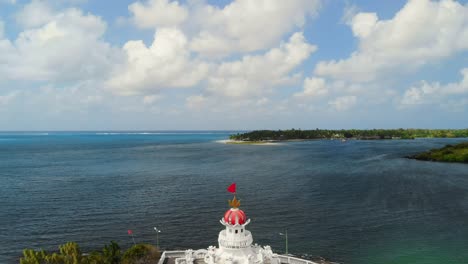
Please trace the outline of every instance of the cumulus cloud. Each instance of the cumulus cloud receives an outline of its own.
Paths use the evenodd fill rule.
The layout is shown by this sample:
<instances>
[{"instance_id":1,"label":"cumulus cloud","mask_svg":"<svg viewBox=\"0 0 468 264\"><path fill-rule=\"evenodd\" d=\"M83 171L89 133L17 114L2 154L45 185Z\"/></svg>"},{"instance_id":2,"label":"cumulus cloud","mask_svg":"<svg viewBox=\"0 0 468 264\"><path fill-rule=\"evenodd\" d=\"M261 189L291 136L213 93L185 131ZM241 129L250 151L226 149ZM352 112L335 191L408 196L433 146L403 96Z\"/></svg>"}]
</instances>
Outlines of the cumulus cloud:
<instances>
[{"instance_id":1,"label":"cumulus cloud","mask_svg":"<svg viewBox=\"0 0 468 264\"><path fill-rule=\"evenodd\" d=\"M36 86L13 91L5 94L0 94L0 113L0 123L4 124L8 124L8 127L20 130L29 129L49 130L50 129L84 129L91 123L100 124L94 120L97 113L104 111L110 103L115 101L112 97L96 88L97 84L93 82L78 82L66 87L60 86L54 86L49 84L42 86ZM7 104L2 109L2 102Z\"/></svg>"},{"instance_id":2,"label":"cumulus cloud","mask_svg":"<svg viewBox=\"0 0 468 264\"><path fill-rule=\"evenodd\" d=\"M354 36L361 38L365 38L371 34L378 21L378 18L376 13L358 13L351 19L350 24L351 25Z\"/></svg>"},{"instance_id":3,"label":"cumulus cloud","mask_svg":"<svg viewBox=\"0 0 468 264\"><path fill-rule=\"evenodd\" d=\"M148 47L141 41L130 41L125 44L123 49L126 54L126 60L124 64L119 66L114 72L107 83L115 91L122 94L138 94L147 91L152 91L159 90L163 88L184 87L191 87L201 81L206 75L210 66L205 63L191 58L191 54L187 47L188 43L187 39L183 32L176 28L161 28L156 31L153 43Z\"/></svg>"},{"instance_id":4,"label":"cumulus cloud","mask_svg":"<svg viewBox=\"0 0 468 264\"><path fill-rule=\"evenodd\" d=\"M0 40L0 53L4 54L2 68L0 65L0 75L7 79L14 80L47 81L51 82L94 79L105 75L112 63L115 54L109 44L101 39L106 29L106 23L99 17L89 14L83 14L81 10L71 8L53 14L44 21L27 22L25 25L34 27L25 30L20 33L15 41ZM37 13L44 8L33 5L25 8L38 7Z\"/></svg>"},{"instance_id":5,"label":"cumulus cloud","mask_svg":"<svg viewBox=\"0 0 468 264\"><path fill-rule=\"evenodd\" d=\"M418 85L411 87L405 91L403 97L400 102L401 106L411 106L423 104L429 104L440 103L444 101L447 97L451 97L455 96L464 101L468 100L468 68L463 68L460 72L463 77L461 81L456 83L451 83L443 85L438 82L429 83L425 81L421 81ZM452 98L451 100L456 100Z\"/></svg>"},{"instance_id":6,"label":"cumulus cloud","mask_svg":"<svg viewBox=\"0 0 468 264\"><path fill-rule=\"evenodd\" d=\"M304 82L304 88L302 92L294 94L294 97L299 98L313 98L320 97L327 94L328 90L326 86L326 80L322 78L319 78L314 77L310 78L306 78Z\"/></svg>"},{"instance_id":7,"label":"cumulus cloud","mask_svg":"<svg viewBox=\"0 0 468 264\"><path fill-rule=\"evenodd\" d=\"M143 104L148 105L154 104L154 103L158 101L163 97L160 95L148 95L143 97Z\"/></svg>"},{"instance_id":8,"label":"cumulus cloud","mask_svg":"<svg viewBox=\"0 0 468 264\"><path fill-rule=\"evenodd\" d=\"M438 63L468 50L468 5L451 0L411 0L391 19L382 19L375 13L360 12L356 6L347 6L343 19L348 24L359 47L345 59L319 62L312 74L304 79L302 70L314 65L306 62L317 48L306 40L303 33L305 24L319 11L321 0L232 0L222 7L211 5L206 0L141 0L128 6L129 16L117 19L116 25L131 23L138 28L154 31L154 37L149 43L138 38L117 47L104 40L107 35L113 40L122 28L106 33L107 25L102 17L66 6L79 4L86 0L33 0L14 9L19 13L9 15L9 21L19 24L8 28L8 34L4 34L4 25L0 20L0 99L1 121L25 112L23 108L27 105L34 109L43 109L47 116L44 120L72 126L79 117L84 125L93 119L99 127L102 123L93 111L101 111L101 116L127 116L126 122L134 122L136 116L142 120L153 116L148 113L163 113L162 122L170 111L184 121L187 115L200 116L203 120L216 119L223 113L223 120L243 119L241 115L264 116L283 115L288 119L308 109L312 115L325 111L329 114L339 116L345 111L367 106L377 108L386 105L407 107L431 103L438 104L445 109L464 107L467 103L468 69L462 71L463 78L458 82L444 84L424 81L412 86L407 84L407 78L398 78L399 74L433 63ZM24 115L24 120L41 120L43 113ZM252 127L257 126L257 120L251 119ZM118 35L120 41L128 35ZM400 87L410 87L403 92Z\"/></svg>"},{"instance_id":9,"label":"cumulus cloud","mask_svg":"<svg viewBox=\"0 0 468 264\"><path fill-rule=\"evenodd\" d=\"M20 25L24 28L29 28L38 27L43 25L50 21L54 16L52 8L44 1L38 0L34 0L27 4L15 15L16 23Z\"/></svg>"},{"instance_id":10,"label":"cumulus cloud","mask_svg":"<svg viewBox=\"0 0 468 264\"><path fill-rule=\"evenodd\" d=\"M160 26L167 27L176 26L180 24L186 20L188 16L188 11L186 7L180 4L176 1L162 0L148 0L145 2L136 2L128 6L128 8L132 15L132 18L135 25L141 28L155 28Z\"/></svg>"},{"instance_id":11,"label":"cumulus cloud","mask_svg":"<svg viewBox=\"0 0 468 264\"><path fill-rule=\"evenodd\" d=\"M410 0L391 20L379 20L376 13L357 13L349 22L354 35L358 38L359 48L346 59L319 62L315 70L316 75L362 82L375 80L383 75L416 69L422 66L454 55L460 52L468 50L468 6L452 0L433 1L427 0Z\"/></svg>"},{"instance_id":12,"label":"cumulus cloud","mask_svg":"<svg viewBox=\"0 0 468 264\"><path fill-rule=\"evenodd\" d=\"M271 48L284 37L284 35L295 29L303 27L307 17L316 13L320 6L320 0L292 0L288 1L278 0L258 0L254 1L246 0L235 0L222 9L211 5L201 5L194 7L193 15L190 22L195 29L196 34L191 43L192 50L209 57L220 57L235 53L247 52Z\"/></svg>"},{"instance_id":13,"label":"cumulus cloud","mask_svg":"<svg viewBox=\"0 0 468 264\"><path fill-rule=\"evenodd\" d=\"M205 105L207 101L207 98L202 95L194 95L192 96L188 96L190 97L186 98L186 106L190 109L194 110L198 110L202 109Z\"/></svg>"},{"instance_id":14,"label":"cumulus cloud","mask_svg":"<svg viewBox=\"0 0 468 264\"><path fill-rule=\"evenodd\" d=\"M262 98L261 98L258 100L257 100L255 104L258 106L264 106L270 103L270 100L268 98L264 97Z\"/></svg>"},{"instance_id":15,"label":"cumulus cloud","mask_svg":"<svg viewBox=\"0 0 468 264\"><path fill-rule=\"evenodd\" d=\"M299 32L292 35L287 43L282 43L279 48L274 48L263 54L254 56L246 55L239 60L221 63L208 79L208 92L222 96L240 98L250 96L260 96L277 86L289 84L297 80L297 75L293 74L294 69L301 65L316 49L316 47L307 43L302 33Z\"/></svg>"},{"instance_id":16,"label":"cumulus cloud","mask_svg":"<svg viewBox=\"0 0 468 264\"><path fill-rule=\"evenodd\" d=\"M357 97L355 96L342 96L328 102L329 106L338 111L344 111L348 110L356 105L357 101Z\"/></svg>"},{"instance_id":17,"label":"cumulus cloud","mask_svg":"<svg viewBox=\"0 0 468 264\"><path fill-rule=\"evenodd\" d=\"M260 0L256 1L244 0L235 0L222 8L208 4L204 1L192 1L187 4L182 4L176 1L164 0L148 0L144 2L136 2L128 6L134 23L139 28L152 28L178 26L183 26L184 32L190 39L190 49L206 57L221 57L236 53L249 52L271 48L287 34L296 29L304 26L307 17L315 15L320 7L320 0L293 0L289 1L275 0Z\"/></svg>"}]
</instances>

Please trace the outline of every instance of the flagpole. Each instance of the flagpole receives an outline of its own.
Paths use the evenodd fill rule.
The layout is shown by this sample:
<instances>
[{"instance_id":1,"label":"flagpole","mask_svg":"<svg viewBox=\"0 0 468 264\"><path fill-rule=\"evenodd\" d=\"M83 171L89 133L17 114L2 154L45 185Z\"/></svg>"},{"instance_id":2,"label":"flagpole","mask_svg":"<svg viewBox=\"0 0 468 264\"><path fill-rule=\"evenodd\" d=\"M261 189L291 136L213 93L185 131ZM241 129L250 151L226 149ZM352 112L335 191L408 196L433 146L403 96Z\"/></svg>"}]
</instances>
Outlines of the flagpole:
<instances>
[{"instance_id":1,"label":"flagpole","mask_svg":"<svg viewBox=\"0 0 468 264\"><path fill-rule=\"evenodd\" d=\"M288 232L286 228L285 233L285 241L286 239L285 245L286 251L286 255L288 255Z\"/></svg>"},{"instance_id":2,"label":"flagpole","mask_svg":"<svg viewBox=\"0 0 468 264\"><path fill-rule=\"evenodd\" d=\"M288 255L288 233L287 229L285 229L285 233L283 234L284 233L279 233L280 236L284 236L285 238L285 254Z\"/></svg>"},{"instance_id":3,"label":"flagpole","mask_svg":"<svg viewBox=\"0 0 468 264\"><path fill-rule=\"evenodd\" d=\"M127 229L128 236L129 234L132 238L132 242L133 240L134 245L136 245L134 237L133 232L130 228L128 231Z\"/></svg>"}]
</instances>

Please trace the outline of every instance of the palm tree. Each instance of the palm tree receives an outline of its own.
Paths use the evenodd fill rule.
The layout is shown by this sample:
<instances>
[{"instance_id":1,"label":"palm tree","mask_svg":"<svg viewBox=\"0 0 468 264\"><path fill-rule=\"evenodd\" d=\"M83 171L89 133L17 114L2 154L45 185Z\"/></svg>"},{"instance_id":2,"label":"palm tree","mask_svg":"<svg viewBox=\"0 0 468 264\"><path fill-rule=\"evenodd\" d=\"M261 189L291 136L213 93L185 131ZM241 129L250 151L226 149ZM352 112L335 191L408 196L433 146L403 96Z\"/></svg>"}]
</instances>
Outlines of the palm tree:
<instances>
[{"instance_id":1,"label":"palm tree","mask_svg":"<svg viewBox=\"0 0 468 264\"><path fill-rule=\"evenodd\" d=\"M120 263L121 255L121 250L119 246L115 241L111 241L110 244L111 245L105 245L102 251L103 260L104 262L102 263L111 264L115 264Z\"/></svg>"}]
</instances>

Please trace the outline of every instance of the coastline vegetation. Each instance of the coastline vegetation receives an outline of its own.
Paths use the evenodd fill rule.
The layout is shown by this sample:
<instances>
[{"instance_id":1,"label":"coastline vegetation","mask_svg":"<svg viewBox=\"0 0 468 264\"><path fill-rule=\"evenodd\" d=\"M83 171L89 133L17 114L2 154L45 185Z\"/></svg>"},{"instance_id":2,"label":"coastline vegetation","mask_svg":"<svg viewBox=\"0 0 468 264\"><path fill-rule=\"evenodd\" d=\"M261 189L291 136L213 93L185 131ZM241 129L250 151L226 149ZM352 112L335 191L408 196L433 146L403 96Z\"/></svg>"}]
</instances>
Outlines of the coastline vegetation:
<instances>
[{"instance_id":1,"label":"coastline vegetation","mask_svg":"<svg viewBox=\"0 0 468 264\"><path fill-rule=\"evenodd\" d=\"M468 137L468 129L403 129L383 129L361 130L356 129L340 130L327 130L323 129L307 130L298 130L294 129L286 130L258 130L245 133L240 133L229 136L231 140L238 141L252 142L273 141L298 140L325 139L350 139L369 140L392 139L404 139L427 138L461 138Z\"/></svg>"},{"instance_id":2,"label":"coastline vegetation","mask_svg":"<svg viewBox=\"0 0 468 264\"><path fill-rule=\"evenodd\" d=\"M445 147L438 149L432 149L426 152L421 153L413 156L410 156L407 158L428 161L452 162L468 163L468 142L464 142L459 144L453 145L446 145Z\"/></svg>"},{"instance_id":3,"label":"coastline vegetation","mask_svg":"<svg viewBox=\"0 0 468 264\"><path fill-rule=\"evenodd\" d=\"M127 251L122 251L119 245L112 240L109 245L105 245L101 250L92 252L88 254L83 253L77 243L71 242L59 246L59 252L50 253L43 250L36 251L32 249L27 249L23 250L23 256L20 260L20 264L121 264L152 263L157 263L161 255L159 250L154 246L147 244L137 244L131 247Z\"/></svg>"},{"instance_id":4,"label":"coastline vegetation","mask_svg":"<svg viewBox=\"0 0 468 264\"><path fill-rule=\"evenodd\" d=\"M232 140L225 143L228 144L235 144L248 145L265 144L269 142L270 141L264 141L266 140L260 141L250 141L236 140Z\"/></svg>"}]
</instances>

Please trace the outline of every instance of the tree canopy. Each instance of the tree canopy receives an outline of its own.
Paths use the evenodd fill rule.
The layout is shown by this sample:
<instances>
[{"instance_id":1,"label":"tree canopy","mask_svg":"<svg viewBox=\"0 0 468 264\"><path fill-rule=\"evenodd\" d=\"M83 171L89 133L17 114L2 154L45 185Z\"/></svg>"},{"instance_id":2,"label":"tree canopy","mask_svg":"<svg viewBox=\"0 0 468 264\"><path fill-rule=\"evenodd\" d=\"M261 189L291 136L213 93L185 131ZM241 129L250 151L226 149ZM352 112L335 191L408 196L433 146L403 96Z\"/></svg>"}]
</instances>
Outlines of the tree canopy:
<instances>
[{"instance_id":1,"label":"tree canopy","mask_svg":"<svg viewBox=\"0 0 468 264\"><path fill-rule=\"evenodd\" d=\"M83 253L77 243L71 242L59 246L59 252L50 253L43 250L36 251L32 249L25 249L23 252L23 256L20 260L20 264L118 264L157 263L161 255L158 249L154 246L147 244L137 244L128 249L124 252L122 252L120 246L112 240L109 245L105 245L101 250L95 251L88 254Z\"/></svg>"},{"instance_id":2,"label":"tree canopy","mask_svg":"<svg viewBox=\"0 0 468 264\"><path fill-rule=\"evenodd\" d=\"M356 129L340 130L328 130L324 129L306 130L298 130L294 129L284 130L259 130L231 135L229 139L236 140L247 141L286 140L305 139L329 139L338 138L343 139L347 138L358 139L403 139L426 138L457 138L468 137L468 129L403 129L382 129L360 130Z\"/></svg>"}]
</instances>

